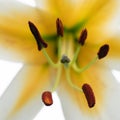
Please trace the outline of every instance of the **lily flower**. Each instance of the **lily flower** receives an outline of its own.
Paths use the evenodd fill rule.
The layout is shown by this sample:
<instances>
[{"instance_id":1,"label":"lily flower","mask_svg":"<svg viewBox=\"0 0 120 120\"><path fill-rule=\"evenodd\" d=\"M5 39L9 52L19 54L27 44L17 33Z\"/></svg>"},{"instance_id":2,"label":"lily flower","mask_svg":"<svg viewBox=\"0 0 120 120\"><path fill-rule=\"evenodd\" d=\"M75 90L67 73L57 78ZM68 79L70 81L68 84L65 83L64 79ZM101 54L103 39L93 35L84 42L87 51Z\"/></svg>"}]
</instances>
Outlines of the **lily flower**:
<instances>
[{"instance_id":1,"label":"lily flower","mask_svg":"<svg viewBox=\"0 0 120 120\"><path fill-rule=\"evenodd\" d=\"M0 1L0 58L6 60L17 62L22 62L24 65L20 72L16 76L0 99L0 120L32 120L36 115L43 105L49 106L55 103L52 97L52 93L56 91L60 98L64 114L66 120L80 120L78 119L87 120L119 120L120 116L119 112L120 108L120 93L119 95L120 86L112 74L112 70L115 69L119 70L120 50L120 36L117 29L114 24L119 11L119 0L79 0L45 0L44 2L41 0L33 0L37 4L33 7L22 4L16 0Z\"/></svg>"}]
</instances>

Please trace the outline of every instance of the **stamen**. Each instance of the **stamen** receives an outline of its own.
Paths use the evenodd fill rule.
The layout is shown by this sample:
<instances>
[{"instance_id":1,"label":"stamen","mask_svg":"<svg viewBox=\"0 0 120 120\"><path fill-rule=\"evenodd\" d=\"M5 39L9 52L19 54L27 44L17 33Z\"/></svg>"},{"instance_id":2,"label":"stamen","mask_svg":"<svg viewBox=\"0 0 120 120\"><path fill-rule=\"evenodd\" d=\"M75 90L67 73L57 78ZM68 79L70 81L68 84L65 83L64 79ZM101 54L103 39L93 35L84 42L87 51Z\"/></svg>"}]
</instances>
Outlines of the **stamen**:
<instances>
[{"instance_id":1,"label":"stamen","mask_svg":"<svg viewBox=\"0 0 120 120\"><path fill-rule=\"evenodd\" d=\"M42 38L37 28L33 23L29 21L29 23L28 21L29 27L33 35L34 36L38 46L38 50L42 50L43 53L47 59L50 65L54 66L52 67L57 67L57 63L56 65L51 59L47 53L45 49L41 49L44 48L48 47L47 46L47 42L46 44L45 42Z\"/></svg>"},{"instance_id":2,"label":"stamen","mask_svg":"<svg viewBox=\"0 0 120 120\"><path fill-rule=\"evenodd\" d=\"M101 59L105 57L108 53L109 49L109 45L105 44L106 45L101 46L97 54L99 59Z\"/></svg>"},{"instance_id":3,"label":"stamen","mask_svg":"<svg viewBox=\"0 0 120 120\"><path fill-rule=\"evenodd\" d=\"M61 59L61 63L65 64L63 63L69 63L70 61L70 59L65 55L63 55Z\"/></svg>"},{"instance_id":4,"label":"stamen","mask_svg":"<svg viewBox=\"0 0 120 120\"><path fill-rule=\"evenodd\" d=\"M42 99L43 103L47 106L49 106L53 104L52 93L50 91L46 91L42 93Z\"/></svg>"},{"instance_id":5,"label":"stamen","mask_svg":"<svg viewBox=\"0 0 120 120\"><path fill-rule=\"evenodd\" d=\"M76 48L78 49L76 50L73 58L70 64L71 65L75 63L78 57L80 50L81 46L80 45Z\"/></svg>"},{"instance_id":6,"label":"stamen","mask_svg":"<svg viewBox=\"0 0 120 120\"><path fill-rule=\"evenodd\" d=\"M83 84L82 88L88 103L88 105L90 108L94 107L95 103L95 98L94 93L90 85L88 84Z\"/></svg>"},{"instance_id":7,"label":"stamen","mask_svg":"<svg viewBox=\"0 0 120 120\"><path fill-rule=\"evenodd\" d=\"M64 37L63 36L63 32L64 30L62 22L59 18L57 18L56 23L57 32L58 36Z\"/></svg>"},{"instance_id":8,"label":"stamen","mask_svg":"<svg viewBox=\"0 0 120 120\"><path fill-rule=\"evenodd\" d=\"M44 47L45 49L47 47L47 43L43 40L37 28L33 23L29 21L29 23L28 21L29 27L37 43L38 49L39 50L40 50Z\"/></svg>"},{"instance_id":9,"label":"stamen","mask_svg":"<svg viewBox=\"0 0 120 120\"><path fill-rule=\"evenodd\" d=\"M82 30L79 40L78 39L79 44L81 44L83 46L87 37L87 29L83 29L85 30Z\"/></svg>"},{"instance_id":10,"label":"stamen","mask_svg":"<svg viewBox=\"0 0 120 120\"><path fill-rule=\"evenodd\" d=\"M79 73L84 71L91 67L93 65L94 65L98 58L99 57L96 57L90 61L87 65L81 68L79 68L75 63L73 67L76 72L80 72Z\"/></svg>"},{"instance_id":11,"label":"stamen","mask_svg":"<svg viewBox=\"0 0 120 120\"><path fill-rule=\"evenodd\" d=\"M61 65L59 63L59 68L58 69L56 78L55 82L51 91L54 92L56 89L59 83L61 75L62 69Z\"/></svg>"},{"instance_id":12,"label":"stamen","mask_svg":"<svg viewBox=\"0 0 120 120\"><path fill-rule=\"evenodd\" d=\"M49 56L45 49L42 49L42 51L44 55L48 61L50 65L54 67L58 67L59 63L57 64L55 64Z\"/></svg>"},{"instance_id":13,"label":"stamen","mask_svg":"<svg viewBox=\"0 0 120 120\"><path fill-rule=\"evenodd\" d=\"M61 45L62 47L61 37L59 37L58 40L58 63L61 57Z\"/></svg>"},{"instance_id":14,"label":"stamen","mask_svg":"<svg viewBox=\"0 0 120 120\"><path fill-rule=\"evenodd\" d=\"M73 84L70 77L70 69L66 67L65 66L66 76L67 80L71 87L72 87L77 90L81 92L83 92L82 89Z\"/></svg>"},{"instance_id":15,"label":"stamen","mask_svg":"<svg viewBox=\"0 0 120 120\"><path fill-rule=\"evenodd\" d=\"M53 104L52 92L55 91L60 81L61 76L62 72L62 65L64 65L65 71L65 73L67 81L71 87L80 92L84 93L86 99L89 107L91 108L95 106L96 102L94 93L90 85L86 83L84 84L83 84L82 88L76 85L72 82L70 71L71 67L73 67L75 71L80 72L82 72L86 70L92 66L97 60L97 59L101 59L105 57L108 53L109 49L109 45L106 44L101 47L100 48L95 58L92 59L85 67L81 68L78 67L76 62L80 51L81 45L82 47L85 43L86 38L87 40L87 33L88 35L87 29L83 29L80 35L75 53L74 52L74 48L73 43L75 42L71 40L74 40L70 38L70 41L65 41L65 39L61 41L61 37L62 38L64 33L64 29L62 21L58 18L57 17L56 24L58 39L58 47L57 45L58 51L58 62L57 64L53 62L51 58L49 56L45 48L48 46L47 44L42 38L39 31L35 25L31 22L30 21L28 22L30 30L32 33L37 43L38 49L39 50L41 50L46 58L47 58L49 64L53 67L57 68L56 80L54 85L52 89L51 88L51 92L49 91L47 91L43 92L41 97L43 102L46 106L49 106ZM70 62L70 60L68 57L73 58ZM66 55L61 56L65 53Z\"/></svg>"}]
</instances>

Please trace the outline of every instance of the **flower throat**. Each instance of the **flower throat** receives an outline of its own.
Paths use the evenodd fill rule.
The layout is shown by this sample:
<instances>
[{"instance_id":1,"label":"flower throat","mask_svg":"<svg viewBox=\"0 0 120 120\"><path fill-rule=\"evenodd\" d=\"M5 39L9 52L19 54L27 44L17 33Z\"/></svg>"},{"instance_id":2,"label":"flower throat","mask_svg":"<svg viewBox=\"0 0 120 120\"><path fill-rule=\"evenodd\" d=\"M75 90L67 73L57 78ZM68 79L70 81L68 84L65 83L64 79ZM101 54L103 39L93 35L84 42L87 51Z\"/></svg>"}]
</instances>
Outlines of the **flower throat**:
<instances>
[{"instance_id":1,"label":"flower throat","mask_svg":"<svg viewBox=\"0 0 120 120\"><path fill-rule=\"evenodd\" d=\"M109 45L107 44L105 44L99 48L99 49L96 56L85 66L81 68L78 66L76 61L77 61L80 50L85 44L85 42L87 38L87 29L83 29L81 33L79 38L78 39L77 43L74 43L72 40L70 41L69 42L61 38L64 38L64 29L62 21L58 18L57 18L56 22L56 26L58 39L57 43L58 43L57 47L58 51L58 62L56 63L54 63L47 53L48 52L44 49L48 47L48 45L43 39L41 36L39 31L35 25L31 22L30 21L28 22L30 30L32 33L36 41L37 45L39 51L43 52L43 53L51 67L56 68L57 68L57 73L55 82L51 91L44 91L42 94L42 99L43 103L47 106L49 106L53 104L52 93L53 92L56 90L58 85L59 85L60 79L62 72L62 67L64 66L65 71L66 79L69 85L74 89L80 92L80 94L84 94L88 104L89 108L91 108L95 106L96 101L93 89L92 88L88 83L84 83L81 88L72 83L71 77L70 74L70 69L72 68L79 74L83 72L92 66L96 61L105 57L108 53L109 49ZM73 45L75 44L76 46L76 50L73 50Z\"/></svg>"}]
</instances>

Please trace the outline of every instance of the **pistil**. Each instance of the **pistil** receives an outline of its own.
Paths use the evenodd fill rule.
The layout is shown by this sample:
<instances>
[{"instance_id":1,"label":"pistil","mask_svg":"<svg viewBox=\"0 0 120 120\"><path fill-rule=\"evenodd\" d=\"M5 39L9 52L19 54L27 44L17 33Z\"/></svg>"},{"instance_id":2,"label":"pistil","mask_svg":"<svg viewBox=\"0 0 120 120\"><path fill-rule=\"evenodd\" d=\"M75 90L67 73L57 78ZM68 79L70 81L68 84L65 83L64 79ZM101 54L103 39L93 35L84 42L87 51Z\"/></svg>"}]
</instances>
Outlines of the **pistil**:
<instances>
[{"instance_id":1,"label":"pistil","mask_svg":"<svg viewBox=\"0 0 120 120\"><path fill-rule=\"evenodd\" d=\"M65 64L66 62L66 64L70 62L70 59L65 55L63 55L61 59L61 63Z\"/></svg>"},{"instance_id":2,"label":"pistil","mask_svg":"<svg viewBox=\"0 0 120 120\"><path fill-rule=\"evenodd\" d=\"M64 67L65 71L66 79L69 85L74 89L85 94L86 99L90 108L94 107L96 101L95 100L95 96L93 91L90 85L86 83L84 84L83 84L82 88L81 88L73 83L71 77L71 73L70 75L71 66L76 72L80 73L83 72L88 69L93 65L95 64L97 60L104 58L108 53L109 49L109 45L106 44L101 47L100 48L96 56L85 66L81 68L78 67L76 62L78 58L79 53L82 46L83 47L85 45L85 41L87 37L87 29L83 29L78 40L78 44L75 46L77 47L75 51L74 50L74 36L71 37L71 35L67 34L68 36L65 35L63 39L64 32L64 28L61 20L59 18L56 20L56 24L58 39L58 47L57 45L58 51L58 62L56 63L55 64L49 56L45 48L47 48L48 45L47 44L43 39L41 36L39 31L35 25L31 22L30 21L28 22L30 30L32 33L36 41L37 45L39 51L42 51L48 62L51 66L51 67L56 68L57 72L55 82L51 91L52 92L48 91L43 92L42 96L42 100L45 105L48 106L52 105L53 104L52 93L53 92L56 90L59 84L61 78L62 72L62 67Z\"/></svg>"}]
</instances>

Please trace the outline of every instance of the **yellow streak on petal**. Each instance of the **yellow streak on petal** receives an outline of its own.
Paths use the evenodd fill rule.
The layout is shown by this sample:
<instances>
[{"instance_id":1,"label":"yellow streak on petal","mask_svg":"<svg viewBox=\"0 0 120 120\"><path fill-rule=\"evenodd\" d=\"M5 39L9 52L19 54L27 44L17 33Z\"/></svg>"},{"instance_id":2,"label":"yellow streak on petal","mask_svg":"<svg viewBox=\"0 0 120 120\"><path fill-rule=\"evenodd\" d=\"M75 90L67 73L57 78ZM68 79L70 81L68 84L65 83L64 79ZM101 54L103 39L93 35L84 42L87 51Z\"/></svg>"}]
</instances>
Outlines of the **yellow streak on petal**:
<instances>
[{"instance_id":1,"label":"yellow streak on petal","mask_svg":"<svg viewBox=\"0 0 120 120\"><path fill-rule=\"evenodd\" d=\"M41 92L47 88L48 89L49 89L48 85L50 81L49 70L47 68L49 67L41 66L29 66L26 70L25 75L22 80L23 81L24 81L22 90L21 89L21 93L16 101L16 103L11 112L11 116L13 116L24 107L32 100L34 100L35 97L39 95L40 97L40 101L41 99Z\"/></svg>"},{"instance_id":2,"label":"yellow streak on petal","mask_svg":"<svg viewBox=\"0 0 120 120\"><path fill-rule=\"evenodd\" d=\"M24 4L16 4L19 2L15 2L10 2L10 6L5 3L1 5L2 6L0 9L0 50L1 58L4 59L12 60L30 63L34 63L36 64L41 63L43 56L39 55L42 53L38 52L36 42L29 29L28 22L28 21L32 21L38 28L42 36L43 35L49 33L55 33L56 29L56 24L55 26L56 19L53 19L53 16L37 8L35 8L23 5ZM52 49L51 47L50 49ZM3 52L5 53L2 53ZM43 60L44 62L44 59Z\"/></svg>"},{"instance_id":3,"label":"yellow streak on petal","mask_svg":"<svg viewBox=\"0 0 120 120\"><path fill-rule=\"evenodd\" d=\"M27 63L32 64L41 64L46 62L47 61L42 52L40 51L38 51L36 42L33 37L32 39L32 35L31 33L29 40L28 38L24 38L22 39L9 36L3 36L5 37L0 36L0 58L7 60L8 60ZM54 53L55 45L52 43L48 43L48 47L47 49L48 53L51 57L55 56L55 51Z\"/></svg>"},{"instance_id":4,"label":"yellow streak on petal","mask_svg":"<svg viewBox=\"0 0 120 120\"><path fill-rule=\"evenodd\" d=\"M36 24L40 29L41 27L41 32L43 32L45 28L47 33L49 30L49 34L52 30L52 33L54 28L54 31L56 27L55 24L55 20L53 20L53 18L52 14L49 13L44 11L41 9L35 8L21 4L19 4L19 2L14 1L9 3L10 5L5 4L7 3L2 2L1 5L2 7L0 9L0 24L1 32L5 33L6 32L10 32L7 34L11 33L9 34L14 35L20 37L21 37L22 34L22 37L25 37L28 32L26 28L28 27L27 23L29 20ZM55 27L52 27L53 23L52 25L53 22ZM51 20L51 24L50 22ZM48 29L49 28L51 29Z\"/></svg>"},{"instance_id":5,"label":"yellow streak on petal","mask_svg":"<svg viewBox=\"0 0 120 120\"><path fill-rule=\"evenodd\" d=\"M105 41L110 45L110 50L108 56L110 59L115 59L120 60L120 37L116 38L118 36L114 37L113 38L108 40L109 41Z\"/></svg>"},{"instance_id":6,"label":"yellow streak on petal","mask_svg":"<svg viewBox=\"0 0 120 120\"><path fill-rule=\"evenodd\" d=\"M113 0L103 0L99 1L97 0L93 0L89 1L89 0L60 0L61 1L51 0L52 1L47 0L46 4L47 3L48 3L47 5L48 11L49 11L55 15L55 16L59 16L63 21L63 23L69 27L70 27L79 22L85 19L87 19L94 18L100 11L102 15L104 12L106 16L109 12L111 13L110 11L114 9L114 5L116 5L113 3L117 3ZM108 7L109 5L111 9L107 9ZM106 7L107 11L107 12L104 11ZM69 13L70 15L68 19L68 17ZM112 9L111 7L112 5ZM101 11L102 9L102 13Z\"/></svg>"}]
</instances>

